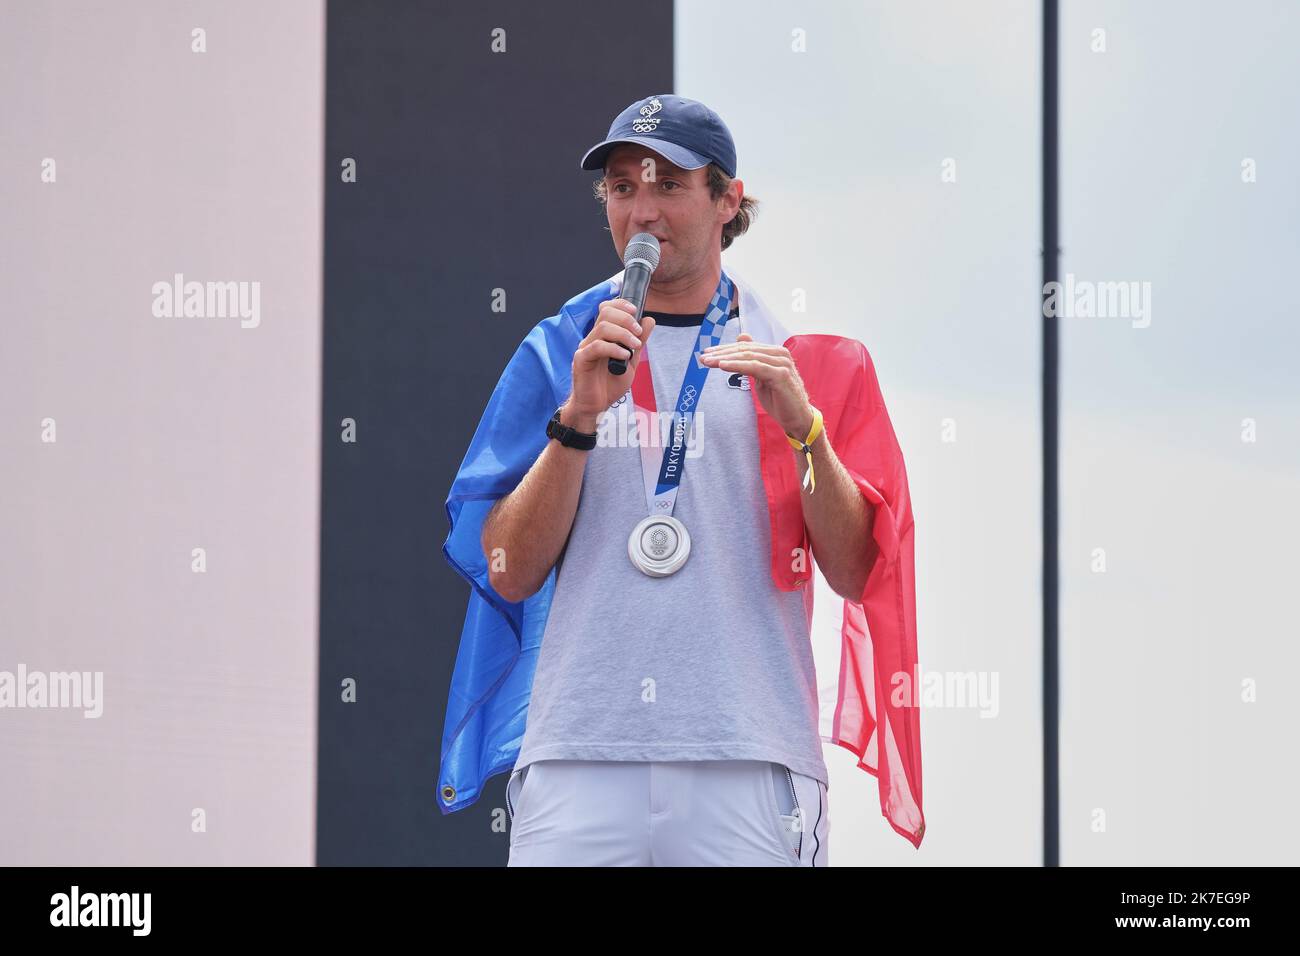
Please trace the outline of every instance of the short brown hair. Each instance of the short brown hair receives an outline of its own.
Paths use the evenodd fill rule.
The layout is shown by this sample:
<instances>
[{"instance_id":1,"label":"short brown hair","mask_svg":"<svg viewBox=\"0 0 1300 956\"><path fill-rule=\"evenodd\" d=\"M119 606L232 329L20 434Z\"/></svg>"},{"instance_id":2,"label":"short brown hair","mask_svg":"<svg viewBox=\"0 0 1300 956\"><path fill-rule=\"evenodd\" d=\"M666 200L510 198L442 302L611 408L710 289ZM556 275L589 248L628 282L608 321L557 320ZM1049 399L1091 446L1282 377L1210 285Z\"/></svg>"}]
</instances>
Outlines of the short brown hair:
<instances>
[{"instance_id":1,"label":"short brown hair","mask_svg":"<svg viewBox=\"0 0 1300 956\"><path fill-rule=\"evenodd\" d=\"M747 231L757 214L759 199L745 193L742 197L738 212L723 228L721 235L721 248L725 250L730 246L734 239ZM716 200L722 197L728 189L733 180L715 163L709 163L707 170L707 182L711 198ZM606 186L603 176L593 181L593 193L603 207L607 200Z\"/></svg>"}]
</instances>

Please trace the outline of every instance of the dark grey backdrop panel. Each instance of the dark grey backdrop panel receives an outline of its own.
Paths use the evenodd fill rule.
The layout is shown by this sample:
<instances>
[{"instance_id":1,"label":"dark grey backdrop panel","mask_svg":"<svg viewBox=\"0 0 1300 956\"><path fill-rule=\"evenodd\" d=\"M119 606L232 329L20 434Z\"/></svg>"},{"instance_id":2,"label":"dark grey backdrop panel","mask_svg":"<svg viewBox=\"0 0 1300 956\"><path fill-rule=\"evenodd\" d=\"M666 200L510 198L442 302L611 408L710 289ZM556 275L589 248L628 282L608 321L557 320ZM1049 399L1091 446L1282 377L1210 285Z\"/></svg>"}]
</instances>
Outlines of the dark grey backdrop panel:
<instances>
[{"instance_id":1,"label":"dark grey backdrop panel","mask_svg":"<svg viewBox=\"0 0 1300 956\"><path fill-rule=\"evenodd\" d=\"M491 832L491 810L502 806L506 774L495 777L475 806L443 817L435 788L446 698L469 589L442 559L447 489L499 374L527 330L573 295L620 268L601 214L577 161L620 109L641 96L673 89L672 2L646 4L476 3L329 3L327 40L324 330L317 860L320 865L502 864L508 855L506 834ZM507 290L508 312L490 311L494 288ZM341 182L341 163L356 159L357 183ZM505 30L506 53L492 53L492 31ZM356 680L356 703L342 702L341 684ZM356 420L355 443L343 442L343 420Z\"/></svg>"}]
</instances>

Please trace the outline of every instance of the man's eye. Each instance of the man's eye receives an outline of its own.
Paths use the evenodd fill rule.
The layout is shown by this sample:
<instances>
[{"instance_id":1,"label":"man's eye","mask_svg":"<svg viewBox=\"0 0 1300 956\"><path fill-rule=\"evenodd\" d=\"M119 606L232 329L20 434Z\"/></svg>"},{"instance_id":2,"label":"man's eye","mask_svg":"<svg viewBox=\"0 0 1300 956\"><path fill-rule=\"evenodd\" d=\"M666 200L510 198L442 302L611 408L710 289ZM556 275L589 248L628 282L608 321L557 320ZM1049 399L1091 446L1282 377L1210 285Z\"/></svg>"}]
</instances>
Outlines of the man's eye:
<instances>
[{"instance_id":1,"label":"man's eye","mask_svg":"<svg viewBox=\"0 0 1300 956\"><path fill-rule=\"evenodd\" d=\"M670 185L677 187L680 187L680 184L675 181L671 180L665 180L663 184L666 189Z\"/></svg>"},{"instance_id":2,"label":"man's eye","mask_svg":"<svg viewBox=\"0 0 1300 956\"><path fill-rule=\"evenodd\" d=\"M627 184L618 184L613 187L613 191L617 193L623 188L627 187Z\"/></svg>"}]
</instances>

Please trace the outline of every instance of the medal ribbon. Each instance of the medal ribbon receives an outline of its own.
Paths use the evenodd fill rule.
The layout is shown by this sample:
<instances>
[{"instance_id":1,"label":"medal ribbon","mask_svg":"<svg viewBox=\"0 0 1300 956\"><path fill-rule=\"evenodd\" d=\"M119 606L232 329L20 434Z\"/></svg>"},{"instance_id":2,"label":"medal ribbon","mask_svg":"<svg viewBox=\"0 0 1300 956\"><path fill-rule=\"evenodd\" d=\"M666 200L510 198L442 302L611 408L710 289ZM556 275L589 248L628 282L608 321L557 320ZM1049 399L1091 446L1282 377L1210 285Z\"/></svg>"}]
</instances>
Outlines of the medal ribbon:
<instances>
[{"instance_id":1,"label":"medal ribbon","mask_svg":"<svg viewBox=\"0 0 1300 956\"><path fill-rule=\"evenodd\" d=\"M732 283L723 270L703 321L685 371L668 437L659 460L657 454L661 433L653 381L648 342L644 347L631 390L637 413L637 426L647 506L650 515L672 515L680 485L687 441L709 369L697 359L704 348L719 344L726 323L730 316ZM641 431L643 424L649 433Z\"/></svg>"}]
</instances>

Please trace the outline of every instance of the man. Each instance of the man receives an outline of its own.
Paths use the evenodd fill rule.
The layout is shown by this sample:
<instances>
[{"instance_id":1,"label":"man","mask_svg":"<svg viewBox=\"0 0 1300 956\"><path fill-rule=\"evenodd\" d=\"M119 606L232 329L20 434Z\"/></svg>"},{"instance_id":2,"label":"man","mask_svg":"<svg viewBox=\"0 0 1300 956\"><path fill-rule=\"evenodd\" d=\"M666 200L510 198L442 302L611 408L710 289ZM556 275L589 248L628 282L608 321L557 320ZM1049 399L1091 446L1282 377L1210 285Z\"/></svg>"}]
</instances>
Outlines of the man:
<instances>
[{"instance_id":1,"label":"man","mask_svg":"<svg viewBox=\"0 0 1300 956\"><path fill-rule=\"evenodd\" d=\"M910 507L902 461L862 345L832 336L789 336L743 280L723 269L720 252L748 227L756 204L737 177L735 144L722 118L699 102L661 93L629 105L580 165L604 173L598 185L617 254L640 232L658 238L660 254L639 324L634 307L618 296L622 273L570 301L560 315L536 326L503 375L449 497L447 558L474 586L444 733L444 765L462 763L462 788L511 765L506 804L512 819L510 865L827 865L828 779L820 739L846 745L881 781L882 813L917 846L921 836L919 737L915 701L872 703L894 692L893 677L915 671ZM839 701L832 733L822 739L810 635L813 590L809 550L846 607ZM556 401L543 448L530 432L549 401ZM444 782L444 807L475 799ZM831 438L850 446L852 470L839 459ZM803 371L817 371L815 393L825 409L812 402ZM870 640L862 624L863 600L875 612ZM502 733L523 715L523 737ZM610 359L626 359L625 375L611 373ZM472 530L479 529L479 555L467 550ZM515 435L517 416L528 416L530 431Z\"/></svg>"}]
</instances>

